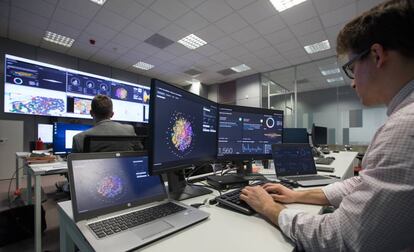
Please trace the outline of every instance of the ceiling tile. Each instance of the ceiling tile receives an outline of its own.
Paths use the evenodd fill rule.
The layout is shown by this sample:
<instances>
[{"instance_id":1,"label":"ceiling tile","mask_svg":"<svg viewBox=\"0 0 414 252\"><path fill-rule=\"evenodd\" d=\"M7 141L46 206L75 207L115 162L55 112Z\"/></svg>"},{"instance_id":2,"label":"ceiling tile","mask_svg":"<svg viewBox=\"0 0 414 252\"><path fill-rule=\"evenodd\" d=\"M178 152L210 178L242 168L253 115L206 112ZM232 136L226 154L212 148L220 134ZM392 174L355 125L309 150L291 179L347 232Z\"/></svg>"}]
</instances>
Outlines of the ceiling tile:
<instances>
[{"instance_id":1,"label":"ceiling tile","mask_svg":"<svg viewBox=\"0 0 414 252\"><path fill-rule=\"evenodd\" d=\"M62 8L68 10L77 14L85 18L90 19L100 10L101 6L98 5L90 1L80 0L71 0L69 1L59 1L59 5L58 3L59 8Z\"/></svg>"},{"instance_id":2,"label":"ceiling tile","mask_svg":"<svg viewBox=\"0 0 414 252\"><path fill-rule=\"evenodd\" d=\"M15 0L11 1L12 6L14 6L23 9L40 16L48 18L51 18L53 13L55 9L55 5L42 1L34 1L18 0Z\"/></svg>"},{"instance_id":3,"label":"ceiling tile","mask_svg":"<svg viewBox=\"0 0 414 252\"><path fill-rule=\"evenodd\" d=\"M195 8L205 1L206 0L179 0L183 3L189 7L193 9Z\"/></svg>"},{"instance_id":4,"label":"ceiling tile","mask_svg":"<svg viewBox=\"0 0 414 252\"><path fill-rule=\"evenodd\" d=\"M177 41L184 37L188 36L190 34L187 31L172 23L171 24L164 28L159 32L159 34L168 38L174 41Z\"/></svg>"},{"instance_id":5,"label":"ceiling tile","mask_svg":"<svg viewBox=\"0 0 414 252\"><path fill-rule=\"evenodd\" d=\"M133 0L123 0L121 1L107 1L103 6L104 8L109 10L121 16L130 20L134 19L144 11L146 7L140 4L139 4Z\"/></svg>"},{"instance_id":6,"label":"ceiling tile","mask_svg":"<svg viewBox=\"0 0 414 252\"><path fill-rule=\"evenodd\" d=\"M316 43L326 40L327 38L324 31L322 30L320 30L303 36L298 37L299 42L303 45L302 46L310 45Z\"/></svg>"},{"instance_id":7,"label":"ceiling tile","mask_svg":"<svg viewBox=\"0 0 414 252\"><path fill-rule=\"evenodd\" d=\"M297 49L302 50L302 46L300 45L296 39L291 39L293 40L286 41L279 44L273 46L280 52L280 53L288 51L295 49Z\"/></svg>"},{"instance_id":8,"label":"ceiling tile","mask_svg":"<svg viewBox=\"0 0 414 252\"><path fill-rule=\"evenodd\" d=\"M284 11L280 13L280 15L285 21L288 25L291 25L299 23L309 19L317 16L316 10L313 6L312 1L307 1L302 3Z\"/></svg>"},{"instance_id":9,"label":"ceiling tile","mask_svg":"<svg viewBox=\"0 0 414 252\"><path fill-rule=\"evenodd\" d=\"M254 30L254 29L249 26L239 31L232 34L231 37L237 41L241 43L245 43L249 41L253 40L260 37L260 34Z\"/></svg>"},{"instance_id":10,"label":"ceiling tile","mask_svg":"<svg viewBox=\"0 0 414 252\"><path fill-rule=\"evenodd\" d=\"M202 4L195 9L195 11L196 11L209 21L211 22L215 22L233 12L233 11L224 1L220 0L208 0Z\"/></svg>"},{"instance_id":11,"label":"ceiling tile","mask_svg":"<svg viewBox=\"0 0 414 252\"><path fill-rule=\"evenodd\" d=\"M320 19L315 17L306 21L293 25L290 28L293 33L297 36L302 36L306 34L314 32L322 29L322 25L321 24Z\"/></svg>"},{"instance_id":12,"label":"ceiling tile","mask_svg":"<svg viewBox=\"0 0 414 252\"><path fill-rule=\"evenodd\" d=\"M104 50L114 55L115 56L116 54L118 58L119 57L127 52L130 48L123 47L123 46L117 43L110 41L101 49Z\"/></svg>"},{"instance_id":13,"label":"ceiling tile","mask_svg":"<svg viewBox=\"0 0 414 252\"><path fill-rule=\"evenodd\" d=\"M197 61L195 67L197 68L201 68L203 69L216 64L216 62L211 60L207 58L203 58L203 59Z\"/></svg>"},{"instance_id":14,"label":"ceiling tile","mask_svg":"<svg viewBox=\"0 0 414 252\"><path fill-rule=\"evenodd\" d=\"M214 46L222 50L227 50L225 49L231 48L235 46L239 45L239 43L231 38L229 37L226 37L222 38L211 43L214 45Z\"/></svg>"},{"instance_id":15,"label":"ceiling tile","mask_svg":"<svg viewBox=\"0 0 414 252\"><path fill-rule=\"evenodd\" d=\"M219 63L221 63L223 61L231 59L232 58L228 55L224 53L219 53L214 55L213 55L209 57L211 59Z\"/></svg>"},{"instance_id":16,"label":"ceiling tile","mask_svg":"<svg viewBox=\"0 0 414 252\"><path fill-rule=\"evenodd\" d=\"M139 16L133 21L145 28L154 31L152 32L157 32L168 25L169 21L161 16L152 11L148 9L147 9Z\"/></svg>"},{"instance_id":17,"label":"ceiling tile","mask_svg":"<svg viewBox=\"0 0 414 252\"><path fill-rule=\"evenodd\" d=\"M261 49L254 52L253 53L258 57L262 59L263 58L278 56L279 56L279 53L272 47L268 47Z\"/></svg>"},{"instance_id":18,"label":"ceiling tile","mask_svg":"<svg viewBox=\"0 0 414 252\"><path fill-rule=\"evenodd\" d=\"M10 22L9 26L9 38L15 40L37 46L39 45L42 39L44 30L37 27L32 26L26 23L22 23L16 20L14 20Z\"/></svg>"},{"instance_id":19,"label":"ceiling tile","mask_svg":"<svg viewBox=\"0 0 414 252\"><path fill-rule=\"evenodd\" d=\"M264 19L277 14L276 10L274 8L268 0L259 0L239 10L240 15L244 18L245 18L248 23L253 24L254 24Z\"/></svg>"},{"instance_id":20,"label":"ceiling tile","mask_svg":"<svg viewBox=\"0 0 414 252\"><path fill-rule=\"evenodd\" d=\"M176 24L183 28L192 33L201 29L209 25L209 22L200 15L194 11L190 11L175 21Z\"/></svg>"},{"instance_id":21,"label":"ceiling tile","mask_svg":"<svg viewBox=\"0 0 414 252\"><path fill-rule=\"evenodd\" d=\"M211 42L216 40L225 36L225 33L219 29L218 29L216 25L212 24L201 30L196 32L195 35L196 35L201 38L207 42Z\"/></svg>"},{"instance_id":22,"label":"ceiling tile","mask_svg":"<svg viewBox=\"0 0 414 252\"><path fill-rule=\"evenodd\" d=\"M357 6L357 14L361 14L362 12L366 11L379 4L385 1L381 0L365 0L363 1L358 1L356 2Z\"/></svg>"},{"instance_id":23,"label":"ceiling tile","mask_svg":"<svg viewBox=\"0 0 414 252\"><path fill-rule=\"evenodd\" d=\"M135 47L140 41L135 38L132 37L125 33L121 32L112 39L112 42L114 42L126 48L130 49Z\"/></svg>"},{"instance_id":24,"label":"ceiling tile","mask_svg":"<svg viewBox=\"0 0 414 252\"><path fill-rule=\"evenodd\" d=\"M229 60L222 61L221 64L226 67L230 67L228 68L240 65L241 63L240 61L233 59L227 59Z\"/></svg>"},{"instance_id":25,"label":"ceiling tile","mask_svg":"<svg viewBox=\"0 0 414 252\"><path fill-rule=\"evenodd\" d=\"M10 21L11 23L15 21L19 21L21 23L27 24L33 27L37 27L37 28L45 30L48 26L49 22L49 19L32 13L17 7L12 6L10 9L10 19L14 21Z\"/></svg>"},{"instance_id":26,"label":"ceiling tile","mask_svg":"<svg viewBox=\"0 0 414 252\"><path fill-rule=\"evenodd\" d=\"M277 31L282 29L286 27L285 23L284 22L280 16L276 15L274 15L257 23L252 25L257 31L263 35L269 34Z\"/></svg>"},{"instance_id":27,"label":"ceiling tile","mask_svg":"<svg viewBox=\"0 0 414 252\"><path fill-rule=\"evenodd\" d=\"M101 38L108 40L112 39L117 33L117 32L101 24L93 22L91 22L85 30L85 32L86 32L93 36L92 38L96 39L97 44Z\"/></svg>"},{"instance_id":28,"label":"ceiling tile","mask_svg":"<svg viewBox=\"0 0 414 252\"><path fill-rule=\"evenodd\" d=\"M290 40L294 38L294 36L291 31L287 28L284 29L267 35L265 35L265 37L269 43L273 44L277 44Z\"/></svg>"},{"instance_id":29,"label":"ceiling tile","mask_svg":"<svg viewBox=\"0 0 414 252\"><path fill-rule=\"evenodd\" d=\"M126 25L130 23L130 21L122 16L121 16L103 8L97 13L97 14L93 20L112 29L117 31L121 31Z\"/></svg>"},{"instance_id":30,"label":"ceiling tile","mask_svg":"<svg viewBox=\"0 0 414 252\"><path fill-rule=\"evenodd\" d=\"M207 44L201 47L197 48L197 52L205 56L210 56L219 52L220 52L220 50L211 45Z\"/></svg>"},{"instance_id":31,"label":"ceiling tile","mask_svg":"<svg viewBox=\"0 0 414 252\"><path fill-rule=\"evenodd\" d=\"M216 22L217 27L225 32L225 33L230 34L239 30L249 25L236 13L234 13L230 15L220 20L221 21Z\"/></svg>"},{"instance_id":32,"label":"ceiling tile","mask_svg":"<svg viewBox=\"0 0 414 252\"><path fill-rule=\"evenodd\" d=\"M143 52L150 55L153 55L159 52L161 50L157 48L144 42L140 44L138 44L135 48L135 50Z\"/></svg>"},{"instance_id":33,"label":"ceiling tile","mask_svg":"<svg viewBox=\"0 0 414 252\"><path fill-rule=\"evenodd\" d=\"M247 49L251 51L255 51L266 47L269 47L270 45L266 40L261 37L246 43L244 45Z\"/></svg>"},{"instance_id":34,"label":"ceiling tile","mask_svg":"<svg viewBox=\"0 0 414 252\"><path fill-rule=\"evenodd\" d=\"M144 41L145 40L154 34L153 32L145 28L134 22L131 22L124 28L122 32L128 34L128 35L137 39L140 41Z\"/></svg>"},{"instance_id":35,"label":"ceiling tile","mask_svg":"<svg viewBox=\"0 0 414 252\"><path fill-rule=\"evenodd\" d=\"M158 0L153 4L152 4L150 8L155 12L172 21L180 17L190 10L188 7L177 0L167 0L169 1L162 0Z\"/></svg>"},{"instance_id":36,"label":"ceiling tile","mask_svg":"<svg viewBox=\"0 0 414 252\"><path fill-rule=\"evenodd\" d=\"M49 25L47 29L48 31L52 31L59 34L75 39L80 35L81 31L77 29L71 27L65 24L60 23L56 21L52 21Z\"/></svg>"},{"instance_id":37,"label":"ceiling tile","mask_svg":"<svg viewBox=\"0 0 414 252\"><path fill-rule=\"evenodd\" d=\"M87 60L99 50L99 48L95 48L77 47L75 43L68 51L67 53L72 56Z\"/></svg>"},{"instance_id":38,"label":"ceiling tile","mask_svg":"<svg viewBox=\"0 0 414 252\"><path fill-rule=\"evenodd\" d=\"M88 18L83 17L71 11L60 8L56 8L56 9L53 16L53 20L55 20L59 22L70 26L77 29L82 30L88 25L92 17Z\"/></svg>"},{"instance_id":39,"label":"ceiling tile","mask_svg":"<svg viewBox=\"0 0 414 252\"><path fill-rule=\"evenodd\" d=\"M193 50L193 51L190 52L182 56L181 57L181 58L190 60L191 61L198 62L196 61L200 60L204 58L204 56L200 54Z\"/></svg>"},{"instance_id":40,"label":"ceiling tile","mask_svg":"<svg viewBox=\"0 0 414 252\"><path fill-rule=\"evenodd\" d=\"M176 56L163 50L159 51L158 53L154 54L155 57L163 59L166 61L169 61L175 58L176 58Z\"/></svg>"},{"instance_id":41,"label":"ceiling tile","mask_svg":"<svg viewBox=\"0 0 414 252\"><path fill-rule=\"evenodd\" d=\"M233 9L237 10L257 0L226 0L226 1Z\"/></svg>"},{"instance_id":42,"label":"ceiling tile","mask_svg":"<svg viewBox=\"0 0 414 252\"><path fill-rule=\"evenodd\" d=\"M230 48L226 50L225 49L225 53L232 57L236 57L249 53L249 51L243 46L238 46Z\"/></svg>"},{"instance_id":43,"label":"ceiling tile","mask_svg":"<svg viewBox=\"0 0 414 252\"><path fill-rule=\"evenodd\" d=\"M355 2L355 0L334 0L336 1L330 0L313 0L315 6L319 14L324 14L324 13L332 11L344 6L348 5ZM366 0L362 1L358 1L361 2L366 2Z\"/></svg>"},{"instance_id":44,"label":"ceiling tile","mask_svg":"<svg viewBox=\"0 0 414 252\"><path fill-rule=\"evenodd\" d=\"M163 50L171 53L177 56L181 56L189 52L191 50L178 43L175 43L171 45L163 49ZM208 45L206 45L197 49L198 50L206 46Z\"/></svg>"},{"instance_id":45,"label":"ceiling tile","mask_svg":"<svg viewBox=\"0 0 414 252\"><path fill-rule=\"evenodd\" d=\"M351 4L344 7L338 9L334 11L329 12L325 14L321 15L321 19L324 26L325 27L330 27L350 20L354 17L356 16L356 4Z\"/></svg>"}]
</instances>

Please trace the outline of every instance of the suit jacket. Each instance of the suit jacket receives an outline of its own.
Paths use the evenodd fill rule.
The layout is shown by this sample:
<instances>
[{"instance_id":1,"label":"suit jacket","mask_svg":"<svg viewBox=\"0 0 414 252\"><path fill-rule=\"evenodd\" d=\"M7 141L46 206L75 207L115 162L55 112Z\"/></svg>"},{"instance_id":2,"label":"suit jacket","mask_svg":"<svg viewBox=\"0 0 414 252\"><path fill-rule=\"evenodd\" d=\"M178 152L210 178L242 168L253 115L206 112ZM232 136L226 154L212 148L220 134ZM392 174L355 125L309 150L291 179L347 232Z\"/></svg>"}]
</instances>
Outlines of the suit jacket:
<instances>
[{"instance_id":1,"label":"suit jacket","mask_svg":"<svg viewBox=\"0 0 414 252\"><path fill-rule=\"evenodd\" d=\"M72 152L83 152L84 139L86 135L111 135L134 136L136 135L134 129L132 125L118 123L108 119L97 122L95 126L89 129L74 136L73 139Z\"/></svg>"}]
</instances>

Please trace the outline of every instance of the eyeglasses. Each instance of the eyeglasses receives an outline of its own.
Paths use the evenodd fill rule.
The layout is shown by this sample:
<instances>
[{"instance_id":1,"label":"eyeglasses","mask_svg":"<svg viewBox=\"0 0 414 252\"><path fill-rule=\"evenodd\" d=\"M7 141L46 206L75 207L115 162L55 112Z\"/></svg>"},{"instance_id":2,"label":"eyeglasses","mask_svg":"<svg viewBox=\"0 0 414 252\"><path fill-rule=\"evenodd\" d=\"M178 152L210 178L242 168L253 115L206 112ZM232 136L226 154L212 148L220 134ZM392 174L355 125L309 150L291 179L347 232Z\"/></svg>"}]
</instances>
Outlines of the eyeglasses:
<instances>
[{"instance_id":1,"label":"eyeglasses","mask_svg":"<svg viewBox=\"0 0 414 252\"><path fill-rule=\"evenodd\" d=\"M350 79L354 79L355 78L354 73L354 63L358 60L365 56L366 55L370 52L370 48L369 48L351 58L348 62L343 65L342 68L345 73Z\"/></svg>"}]
</instances>

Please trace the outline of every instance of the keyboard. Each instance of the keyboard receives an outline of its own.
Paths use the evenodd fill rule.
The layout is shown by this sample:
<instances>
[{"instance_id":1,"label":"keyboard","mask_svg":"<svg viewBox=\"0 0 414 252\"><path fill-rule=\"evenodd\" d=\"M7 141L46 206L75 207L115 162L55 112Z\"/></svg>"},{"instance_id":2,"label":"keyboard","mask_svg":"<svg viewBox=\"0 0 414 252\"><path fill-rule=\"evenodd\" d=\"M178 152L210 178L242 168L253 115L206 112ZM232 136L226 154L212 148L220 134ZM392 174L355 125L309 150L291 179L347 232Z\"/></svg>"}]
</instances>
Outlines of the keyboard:
<instances>
[{"instance_id":1,"label":"keyboard","mask_svg":"<svg viewBox=\"0 0 414 252\"><path fill-rule=\"evenodd\" d=\"M183 207L171 202L167 203L137 211L118 216L89 224L88 223L89 228L93 231L98 238L103 238L120 232L149 222L187 209Z\"/></svg>"},{"instance_id":2,"label":"keyboard","mask_svg":"<svg viewBox=\"0 0 414 252\"><path fill-rule=\"evenodd\" d=\"M330 165L334 160L335 159L331 158L327 157L329 158L317 158L315 161L316 164Z\"/></svg>"},{"instance_id":3,"label":"keyboard","mask_svg":"<svg viewBox=\"0 0 414 252\"><path fill-rule=\"evenodd\" d=\"M220 196L216 197L216 201L218 202L220 206L224 207L230 210L236 211L247 215L251 215L257 212L253 209L245 202L241 200L240 199L240 195L242 188L241 189L237 189L223 194ZM277 182L266 181L262 181L262 182L251 184L251 186L257 185L261 185L267 183L275 183ZM283 185L287 187L292 189L292 186L286 183L280 183Z\"/></svg>"}]
</instances>

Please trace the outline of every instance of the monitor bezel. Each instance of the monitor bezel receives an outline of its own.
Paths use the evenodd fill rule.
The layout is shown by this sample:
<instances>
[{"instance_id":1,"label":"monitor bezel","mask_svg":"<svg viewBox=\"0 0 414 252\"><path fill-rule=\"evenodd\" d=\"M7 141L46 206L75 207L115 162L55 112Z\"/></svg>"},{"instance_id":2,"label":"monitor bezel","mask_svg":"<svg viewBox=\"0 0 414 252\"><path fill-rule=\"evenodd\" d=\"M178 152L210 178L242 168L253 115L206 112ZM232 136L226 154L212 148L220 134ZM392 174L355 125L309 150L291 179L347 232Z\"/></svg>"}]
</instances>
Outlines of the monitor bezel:
<instances>
[{"instance_id":1,"label":"monitor bezel","mask_svg":"<svg viewBox=\"0 0 414 252\"><path fill-rule=\"evenodd\" d=\"M155 170L153 165L154 163L154 157L153 153L154 149L155 129L155 116L156 106L155 104L156 90L155 86L157 81L172 88L179 92L183 92L189 95L195 99L200 99L217 106L217 114L218 112L218 104L210 100L173 85L164 81L157 79L151 79L150 95L151 99L150 100L149 132L150 140L148 146L148 150L150 173L152 175L158 175L164 173L177 171L181 171L182 169L199 165L204 164L207 162L215 162L217 155L217 131L216 131L215 144L215 148L214 155L197 158L165 162L162 166L158 166ZM216 130L218 125L218 121L216 121Z\"/></svg>"},{"instance_id":2,"label":"monitor bezel","mask_svg":"<svg viewBox=\"0 0 414 252\"><path fill-rule=\"evenodd\" d=\"M220 119L219 121L220 115L220 109L223 108L235 109L234 111L243 113L264 114L264 113L271 114L278 113L282 115L282 130L281 141L283 144L283 139L284 117L284 110L277 110L264 108L250 107L235 105L223 104L219 104L217 112L218 113L217 140L217 160L222 161L246 161L261 160L265 160L272 159L271 151L269 154L237 154L218 156L218 144L220 132Z\"/></svg>"}]
</instances>

